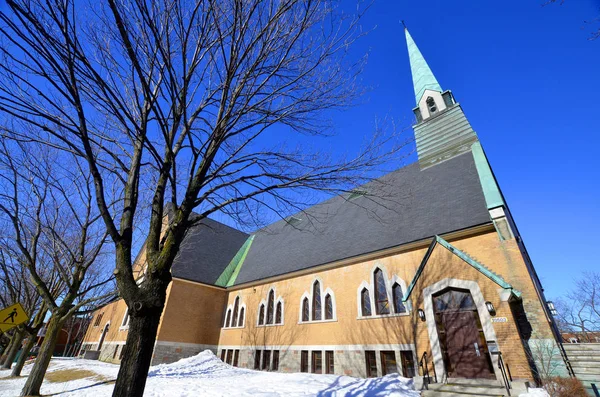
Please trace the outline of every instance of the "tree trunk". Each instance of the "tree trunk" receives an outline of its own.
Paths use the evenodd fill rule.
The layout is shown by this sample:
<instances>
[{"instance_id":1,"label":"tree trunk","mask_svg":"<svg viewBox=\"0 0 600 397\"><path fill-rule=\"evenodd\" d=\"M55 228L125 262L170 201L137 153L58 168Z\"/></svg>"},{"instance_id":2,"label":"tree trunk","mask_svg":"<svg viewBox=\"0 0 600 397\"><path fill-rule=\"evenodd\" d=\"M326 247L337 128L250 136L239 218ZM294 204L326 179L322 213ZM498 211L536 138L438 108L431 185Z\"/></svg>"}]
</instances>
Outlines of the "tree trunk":
<instances>
[{"instance_id":1,"label":"tree trunk","mask_svg":"<svg viewBox=\"0 0 600 397\"><path fill-rule=\"evenodd\" d=\"M152 357L156 336L161 314L158 310L141 317L130 317L129 329L123 357L112 396L115 397L142 397Z\"/></svg>"},{"instance_id":2,"label":"tree trunk","mask_svg":"<svg viewBox=\"0 0 600 397\"><path fill-rule=\"evenodd\" d=\"M13 341L10 349L7 354L4 362L1 368L6 370L11 369L12 365L17 354L21 347L22 341L24 337L25 332L20 328L16 330L16 331L13 337Z\"/></svg>"},{"instance_id":3,"label":"tree trunk","mask_svg":"<svg viewBox=\"0 0 600 397\"><path fill-rule=\"evenodd\" d=\"M4 351L3 352L2 356L0 356L0 366L3 365L6 358L6 355L11 349L15 340L16 336L15 337L16 332L12 332L14 333L10 336L9 337L9 342Z\"/></svg>"},{"instance_id":4,"label":"tree trunk","mask_svg":"<svg viewBox=\"0 0 600 397\"><path fill-rule=\"evenodd\" d=\"M36 335L34 334L28 337L26 345L23 347L22 352L14 367L12 371L11 376L15 377L19 377L29 354L31 350L35 344L36 340Z\"/></svg>"},{"instance_id":5,"label":"tree trunk","mask_svg":"<svg viewBox=\"0 0 600 397\"><path fill-rule=\"evenodd\" d=\"M61 316L53 315L50 319L47 326L44 338L37 357L21 393L21 397L28 396L39 396L42 383L54 351L57 342L57 338L60 332L65 319Z\"/></svg>"}]
</instances>

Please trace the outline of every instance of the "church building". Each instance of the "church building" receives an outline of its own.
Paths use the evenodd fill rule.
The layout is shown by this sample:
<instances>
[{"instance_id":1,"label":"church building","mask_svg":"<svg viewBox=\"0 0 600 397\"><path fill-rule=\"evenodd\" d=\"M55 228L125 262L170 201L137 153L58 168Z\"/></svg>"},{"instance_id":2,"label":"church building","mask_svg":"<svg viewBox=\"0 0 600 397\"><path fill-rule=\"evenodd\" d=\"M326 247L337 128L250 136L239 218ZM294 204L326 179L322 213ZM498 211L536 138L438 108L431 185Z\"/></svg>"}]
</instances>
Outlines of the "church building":
<instances>
[{"instance_id":1,"label":"church building","mask_svg":"<svg viewBox=\"0 0 600 397\"><path fill-rule=\"evenodd\" d=\"M172 268L173 280L168 289L166 303L154 347L153 364L173 362L209 349L226 362L238 367L283 372L305 372L373 377L394 373L441 383L454 378L524 381L536 382L541 373L541 366L551 358L563 366L562 349L539 279L477 135L452 92L441 87L412 38L405 29L415 97L414 128L418 161L366 184L348 194L335 197L250 234L245 233L208 218L189 231ZM104 361L119 362L128 331L127 306L120 299L95 311L81 350ZM143 248L136 260L139 282L143 282L144 256ZM552 351L553 357L542 357Z\"/></svg>"}]
</instances>

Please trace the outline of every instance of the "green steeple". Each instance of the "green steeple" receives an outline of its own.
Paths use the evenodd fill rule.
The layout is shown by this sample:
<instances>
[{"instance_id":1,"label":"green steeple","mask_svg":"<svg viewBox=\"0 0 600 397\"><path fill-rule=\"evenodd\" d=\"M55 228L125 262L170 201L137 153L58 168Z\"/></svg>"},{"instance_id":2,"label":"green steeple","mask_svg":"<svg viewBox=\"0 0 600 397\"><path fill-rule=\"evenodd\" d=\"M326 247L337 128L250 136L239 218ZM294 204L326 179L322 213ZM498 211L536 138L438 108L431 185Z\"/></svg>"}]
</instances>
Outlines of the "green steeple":
<instances>
[{"instance_id":1,"label":"green steeple","mask_svg":"<svg viewBox=\"0 0 600 397\"><path fill-rule=\"evenodd\" d=\"M441 93L442 89L422 55L407 29L405 27L405 32L409 56L414 89L415 92L416 102L418 104L426 89L437 91Z\"/></svg>"}]
</instances>

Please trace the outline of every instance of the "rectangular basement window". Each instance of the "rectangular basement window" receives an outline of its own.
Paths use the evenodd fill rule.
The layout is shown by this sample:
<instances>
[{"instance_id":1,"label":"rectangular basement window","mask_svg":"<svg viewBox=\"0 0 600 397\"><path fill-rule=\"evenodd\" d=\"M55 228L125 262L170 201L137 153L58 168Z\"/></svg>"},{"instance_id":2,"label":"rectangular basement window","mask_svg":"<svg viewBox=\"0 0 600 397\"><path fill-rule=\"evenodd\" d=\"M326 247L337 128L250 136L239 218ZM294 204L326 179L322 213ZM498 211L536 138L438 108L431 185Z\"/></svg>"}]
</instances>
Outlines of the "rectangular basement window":
<instances>
[{"instance_id":1,"label":"rectangular basement window","mask_svg":"<svg viewBox=\"0 0 600 397\"><path fill-rule=\"evenodd\" d=\"M255 352L254 363L254 368L255 370L259 370L260 368L260 355L261 351L260 350L256 350Z\"/></svg>"},{"instance_id":2,"label":"rectangular basement window","mask_svg":"<svg viewBox=\"0 0 600 397\"><path fill-rule=\"evenodd\" d=\"M383 376L394 373L398 373L396 359L394 351L381 351L382 374Z\"/></svg>"},{"instance_id":3,"label":"rectangular basement window","mask_svg":"<svg viewBox=\"0 0 600 397\"><path fill-rule=\"evenodd\" d=\"M278 371L279 363L279 350L275 350L273 351L272 366L272 370L274 371Z\"/></svg>"},{"instance_id":4,"label":"rectangular basement window","mask_svg":"<svg viewBox=\"0 0 600 397\"><path fill-rule=\"evenodd\" d=\"M263 353L262 370L269 370L270 360L271 352L268 350L264 350Z\"/></svg>"},{"instance_id":5,"label":"rectangular basement window","mask_svg":"<svg viewBox=\"0 0 600 397\"><path fill-rule=\"evenodd\" d=\"M402 364L403 376L407 378L412 378L416 376L415 369L414 356L412 351L400 351Z\"/></svg>"},{"instance_id":6,"label":"rectangular basement window","mask_svg":"<svg viewBox=\"0 0 600 397\"><path fill-rule=\"evenodd\" d=\"M322 372L322 352L320 351L313 351L312 354L312 372L314 373L321 374Z\"/></svg>"},{"instance_id":7,"label":"rectangular basement window","mask_svg":"<svg viewBox=\"0 0 600 397\"><path fill-rule=\"evenodd\" d=\"M326 351L326 355L325 359L326 363L325 362L326 368L326 374L334 374L334 352L332 351Z\"/></svg>"},{"instance_id":8,"label":"rectangular basement window","mask_svg":"<svg viewBox=\"0 0 600 397\"><path fill-rule=\"evenodd\" d=\"M303 350L302 352L301 350L301 372L308 372L308 351Z\"/></svg>"},{"instance_id":9,"label":"rectangular basement window","mask_svg":"<svg viewBox=\"0 0 600 397\"><path fill-rule=\"evenodd\" d=\"M376 356L375 351L365 351L366 370L367 376L368 377L377 377L377 369Z\"/></svg>"},{"instance_id":10,"label":"rectangular basement window","mask_svg":"<svg viewBox=\"0 0 600 397\"><path fill-rule=\"evenodd\" d=\"M238 366L239 356L239 349L236 349L234 353L233 366L237 367Z\"/></svg>"}]
</instances>

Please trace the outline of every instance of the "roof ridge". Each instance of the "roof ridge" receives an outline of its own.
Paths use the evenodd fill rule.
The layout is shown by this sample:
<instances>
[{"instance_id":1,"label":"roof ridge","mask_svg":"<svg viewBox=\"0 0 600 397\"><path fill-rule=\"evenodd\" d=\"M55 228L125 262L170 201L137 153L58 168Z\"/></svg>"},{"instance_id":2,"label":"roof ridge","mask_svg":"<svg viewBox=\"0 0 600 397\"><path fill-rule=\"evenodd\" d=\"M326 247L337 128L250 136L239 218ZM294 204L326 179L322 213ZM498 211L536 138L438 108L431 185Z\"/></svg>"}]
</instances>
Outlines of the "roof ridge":
<instances>
[{"instance_id":1,"label":"roof ridge","mask_svg":"<svg viewBox=\"0 0 600 397\"><path fill-rule=\"evenodd\" d=\"M470 254L465 251L461 251L463 254L470 258L474 261L478 263L478 264L486 269L491 273L503 279L503 278L500 274L496 272L491 269L481 261L477 259L478 258ZM456 250L457 248L453 246ZM448 244L452 245L449 243L448 243Z\"/></svg>"},{"instance_id":2,"label":"roof ridge","mask_svg":"<svg viewBox=\"0 0 600 397\"><path fill-rule=\"evenodd\" d=\"M330 201L343 196L344 192L332 196L324 200L314 204L304 209L289 215L284 218L275 221L271 223L252 232L251 234L255 234L265 230L274 225L280 222L286 221L286 219L302 214L309 210L318 206L326 204ZM412 166L418 167L419 165L418 159L414 161L403 166L390 171L385 173L362 184L356 186L344 193L349 193L350 193L354 190L359 190L363 187L375 182L385 177L400 171L408 168Z\"/></svg>"}]
</instances>

